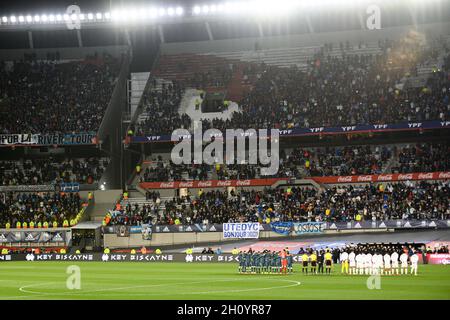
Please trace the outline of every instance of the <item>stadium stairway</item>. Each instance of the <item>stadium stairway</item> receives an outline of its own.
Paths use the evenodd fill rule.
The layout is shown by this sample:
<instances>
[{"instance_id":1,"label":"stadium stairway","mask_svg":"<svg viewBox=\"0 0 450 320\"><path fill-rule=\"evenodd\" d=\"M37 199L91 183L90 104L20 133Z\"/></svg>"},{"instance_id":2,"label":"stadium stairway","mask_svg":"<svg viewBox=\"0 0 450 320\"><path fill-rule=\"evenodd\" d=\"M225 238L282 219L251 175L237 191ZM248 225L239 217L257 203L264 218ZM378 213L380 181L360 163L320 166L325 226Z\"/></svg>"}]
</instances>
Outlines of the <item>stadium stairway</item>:
<instances>
[{"instance_id":1,"label":"stadium stairway","mask_svg":"<svg viewBox=\"0 0 450 320\"><path fill-rule=\"evenodd\" d=\"M243 80L244 76L243 71L243 65L239 63L240 64L236 64L236 66L233 72L233 75L231 80L227 88L227 100L234 101L241 101L241 100L246 92L248 92L251 88L251 86L243 84Z\"/></svg>"}]
</instances>

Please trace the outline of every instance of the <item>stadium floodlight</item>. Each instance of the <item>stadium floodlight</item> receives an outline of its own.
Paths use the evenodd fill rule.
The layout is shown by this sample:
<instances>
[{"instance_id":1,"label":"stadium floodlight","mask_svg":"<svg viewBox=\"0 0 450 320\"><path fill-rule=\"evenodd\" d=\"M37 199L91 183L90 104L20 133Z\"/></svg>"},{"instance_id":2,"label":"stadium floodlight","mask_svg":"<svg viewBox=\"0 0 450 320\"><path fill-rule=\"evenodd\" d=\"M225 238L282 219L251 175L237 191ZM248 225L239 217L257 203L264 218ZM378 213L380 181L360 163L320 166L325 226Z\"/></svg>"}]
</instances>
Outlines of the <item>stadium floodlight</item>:
<instances>
[{"instance_id":1,"label":"stadium floodlight","mask_svg":"<svg viewBox=\"0 0 450 320\"><path fill-rule=\"evenodd\" d=\"M169 16L173 16L175 14L175 10L174 9L170 7L170 8L167 9L167 13Z\"/></svg>"},{"instance_id":2,"label":"stadium floodlight","mask_svg":"<svg viewBox=\"0 0 450 320\"><path fill-rule=\"evenodd\" d=\"M39 15L35 15L34 17L34 21L36 22L40 22L40 16Z\"/></svg>"},{"instance_id":3,"label":"stadium floodlight","mask_svg":"<svg viewBox=\"0 0 450 320\"><path fill-rule=\"evenodd\" d=\"M15 16L11 16L10 18L10 22L12 23L16 23L17 22L17 18Z\"/></svg>"},{"instance_id":4,"label":"stadium floodlight","mask_svg":"<svg viewBox=\"0 0 450 320\"><path fill-rule=\"evenodd\" d=\"M65 21L69 21L70 19L69 15L68 14L64 14L63 16L63 20Z\"/></svg>"},{"instance_id":5,"label":"stadium floodlight","mask_svg":"<svg viewBox=\"0 0 450 320\"><path fill-rule=\"evenodd\" d=\"M8 21L8 19L5 15L3 18L2 16L2 21L3 23L7 23Z\"/></svg>"},{"instance_id":6,"label":"stadium floodlight","mask_svg":"<svg viewBox=\"0 0 450 320\"><path fill-rule=\"evenodd\" d=\"M111 14L109 12L105 12L104 17L106 18L104 19L110 20L111 18Z\"/></svg>"},{"instance_id":7,"label":"stadium floodlight","mask_svg":"<svg viewBox=\"0 0 450 320\"><path fill-rule=\"evenodd\" d=\"M198 6L194 6L193 11L193 13L197 15L200 14L201 10L202 9Z\"/></svg>"},{"instance_id":8,"label":"stadium floodlight","mask_svg":"<svg viewBox=\"0 0 450 320\"><path fill-rule=\"evenodd\" d=\"M209 6L205 5L202 7L202 13L204 14L208 14L210 10Z\"/></svg>"},{"instance_id":9,"label":"stadium floodlight","mask_svg":"<svg viewBox=\"0 0 450 320\"><path fill-rule=\"evenodd\" d=\"M158 12L156 8L152 8L149 10L149 14L151 18L156 18L158 14Z\"/></svg>"},{"instance_id":10,"label":"stadium floodlight","mask_svg":"<svg viewBox=\"0 0 450 320\"><path fill-rule=\"evenodd\" d=\"M62 22L63 18L61 14L57 14L56 17L56 21L60 22L61 20Z\"/></svg>"},{"instance_id":11,"label":"stadium floodlight","mask_svg":"<svg viewBox=\"0 0 450 320\"><path fill-rule=\"evenodd\" d=\"M74 21L77 19L77 16L74 12L70 17L71 20Z\"/></svg>"},{"instance_id":12,"label":"stadium floodlight","mask_svg":"<svg viewBox=\"0 0 450 320\"><path fill-rule=\"evenodd\" d=\"M20 23L23 23L25 21L25 17L23 16L19 16L18 19Z\"/></svg>"},{"instance_id":13,"label":"stadium floodlight","mask_svg":"<svg viewBox=\"0 0 450 320\"><path fill-rule=\"evenodd\" d=\"M27 17L26 15L26 21L29 23L31 23L33 19L32 18L29 14Z\"/></svg>"},{"instance_id":14,"label":"stadium floodlight","mask_svg":"<svg viewBox=\"0 0 450 320\"><path fill-rule=\"evenodd\" d=\"M49 20L50 22L54 22L55 20L55 15L51 14L49 16Z\"/></svg>"},{"instance_id":15,"label":"stadium floodlight","mask_svg":"<svg viewBox=\"0 0 450 320\"><path fill-rule=\"evenodd\" d=\"M158 14L160 17L165 16L166 12L167 11L163 8L161 8L158 10Z\"/></svg>"},{"instance_id":16,"label":"stadium floodlight","mask_svg":"<svg viewBox=\"0 0 450 320\"><path fill-rule=\"evenodd\" d=\"M97 20L101 20L103 15L101 15L103 14L99 12L97 13L96 14L96 18Z\"/></svg>"},{"instance_id":17,"label":"stadium floodlight","mask_svg":"<svg viewBox=\"0 0 450 320\"><path fill-rule=\"evenodd\" d=\"M81 21L85 20L85 14L81 13L79 15L79 20Z\"/></svg>"},{"instance_id":18,"label":"stadium floodlight","mask_svg":"<svg viewBox=\"0 0 450 320\"><path fill-rule=\"evenodd\" d=\"M47 14L46 16L45 14L41 16L41 21L45 22L49 21L48 20Z\"/></svg>"},{"instance_id":19,"label":"stadium floodlight","mask_svg":"<svg viewBox=\"0 0 450 320\"><path fill-rule=\"evenodd\" d=\"M176 15L181 16L182 15L184 10L183 9L182 7L177 7L175 11L176 11Z\"/></svg>"},{"instance_id":20,"label":"stadium floodlight","mask_svg":"<svg viewBox=\"0 0 450 320\"><path fill-rule=\"evenodd\" d=\"M88 13L87 18L88 16L88 20L93 20L94 18L94 17L93 13Z\"/></svg>"},{"instance_id":21,"label":"stadium floodlight","mask_svg":"<svg viewBox=\"0 0 450 320\"><path fill-rule=\"evenodd\" d=\"M114 20L118 20L119 18L119 11L117 10L113 10L111 13L111 19Z\"/></svg>"},{"instance_id":22,"label":"stadium floodlight","mask_svg":"<svg viewBox=\"0 0 450 320\"><path fill-rule=\"evenodd\" d=\"M132 9L129 14L129 19L133 22L140 17L140 14L138 10L134 9Z\"/></svg>"}]
</instances>

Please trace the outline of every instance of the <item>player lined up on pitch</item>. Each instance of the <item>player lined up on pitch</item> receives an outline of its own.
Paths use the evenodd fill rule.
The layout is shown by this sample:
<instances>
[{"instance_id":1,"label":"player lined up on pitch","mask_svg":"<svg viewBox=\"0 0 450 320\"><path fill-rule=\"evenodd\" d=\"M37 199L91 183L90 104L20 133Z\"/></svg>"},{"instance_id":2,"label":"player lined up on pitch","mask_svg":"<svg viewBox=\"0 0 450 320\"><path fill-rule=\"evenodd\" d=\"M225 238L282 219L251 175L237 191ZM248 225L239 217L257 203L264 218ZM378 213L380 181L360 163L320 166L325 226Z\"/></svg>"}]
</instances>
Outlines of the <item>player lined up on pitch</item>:
<instances>
[{"instance_id":1,"label":"player lined up on pitch","mask_svg":"<svg viewBox=\"0 0 450 320\"><path fill-rule=\"evenodd\" d=\"M404 247L400 249L393 247L381 247L368 246L364 247L348 248L340 252L341 272L345 274L356 275L406 275L409 273L417 276L418 265L419 257L415 249ZM410 272L408 272L408 266L410 266Z\"/></svg>"},{"instance_id":2,"label":"player lined up on pitch","mask_svg":"<svg viewBox=\"0 0 450 320\"><path fill-rule=\"evenodd\" d=\"M332 254L328 248L316 251L308 249L301 254L302 272L304 274L315 274L324 273L324 264L325 266L325 274L331 274L333 262L332 258ZM308 268L310 270L308 273Z\"/></svg>"},{"instance_id":3,"label":"player lined up on pitch","mask_svg":"<svg viewBox=\"0 0 450 320\"><path fill-rule=\"evenodd\" d=\"M293 272L293 256L286 248L281 251L276 251L264 250L259 252L250 250L247 252L240 251L238 255L239 264L238 271L243 274L285 274Z\"/></svg>"}]
</instances>

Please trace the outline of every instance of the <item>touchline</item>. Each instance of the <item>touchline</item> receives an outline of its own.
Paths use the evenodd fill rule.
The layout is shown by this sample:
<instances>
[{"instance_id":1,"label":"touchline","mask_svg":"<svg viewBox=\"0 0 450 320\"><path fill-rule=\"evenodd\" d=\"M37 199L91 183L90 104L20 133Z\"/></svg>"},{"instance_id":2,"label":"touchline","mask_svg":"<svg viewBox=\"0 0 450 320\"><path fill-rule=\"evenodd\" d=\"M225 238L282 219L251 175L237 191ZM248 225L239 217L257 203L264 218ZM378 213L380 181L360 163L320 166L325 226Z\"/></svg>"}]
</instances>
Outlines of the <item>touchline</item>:
<instances>
[{"instance_id":1,"label":"touchline","mask_svg":"<svg viewBox=\"0 0 450 320\"><path fill-rule=\"evenodd\" d=\"M267 166L261 168L260 174L264 176L273 175L277 173L279 168L279 133L278 129L271 129L269 134L268 129L250 129L246 130L240 129L225 129L225 135L219 130L214 128L206 130L203 134L202 121L194 121L194 132L193 137L187 129L177 129L172 132L171 141L179 141L173 148L171 152L171 159L174 164L206 164L210 165L217 164L250 164ZM248 140L248 148L246 148L246 140ZM224 156L224 142L226 151ZM270 150L268 148L270 140ZM248 160L246 155L248 152Z\"/></svg>"}]
</instances>

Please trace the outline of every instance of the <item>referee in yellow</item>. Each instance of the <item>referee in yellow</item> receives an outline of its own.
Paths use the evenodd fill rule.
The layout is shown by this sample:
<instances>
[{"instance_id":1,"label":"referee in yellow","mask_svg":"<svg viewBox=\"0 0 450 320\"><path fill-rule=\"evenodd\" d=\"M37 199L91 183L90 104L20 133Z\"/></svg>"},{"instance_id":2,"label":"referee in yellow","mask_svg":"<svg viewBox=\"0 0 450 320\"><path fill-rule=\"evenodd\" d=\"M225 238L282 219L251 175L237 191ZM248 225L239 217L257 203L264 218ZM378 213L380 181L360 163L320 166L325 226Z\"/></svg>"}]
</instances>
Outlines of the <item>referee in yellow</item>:
<instances>
[{"instance_id":1,"label":"referee in yellow","mask_svg":"<svg viewBox=\"0 0 450 320\"><path fill-rule=\"evenodd\" d=\"M302 273L304 273L308 274L308 267L309 257L307 253L305 252L304 252L301 257L302 261Z\"/></svg>"},{"instance_id":2,"label":"referee in yellow","mask_svg":"<svg viewBox=\"0 0 450 320\"><path fill-rule=\"evenodd\" d=\"M329 249L327 249L325 255L324 254L325 263L326 273L332 274L331 273L332 261L332 254L331 254Z\"/></svg>"},{"instance_id":3,"label":"referee in yellow","mask_svg":"<svg viewBox=\"0 0 450 320\"><path fill-rule=\"evenodd\" d=\"M310 255L311 267L311 272L312 274L316 274L317 272L317 256L316 251L312 251L314 252Z\"/></svg>"}]
</instances>

